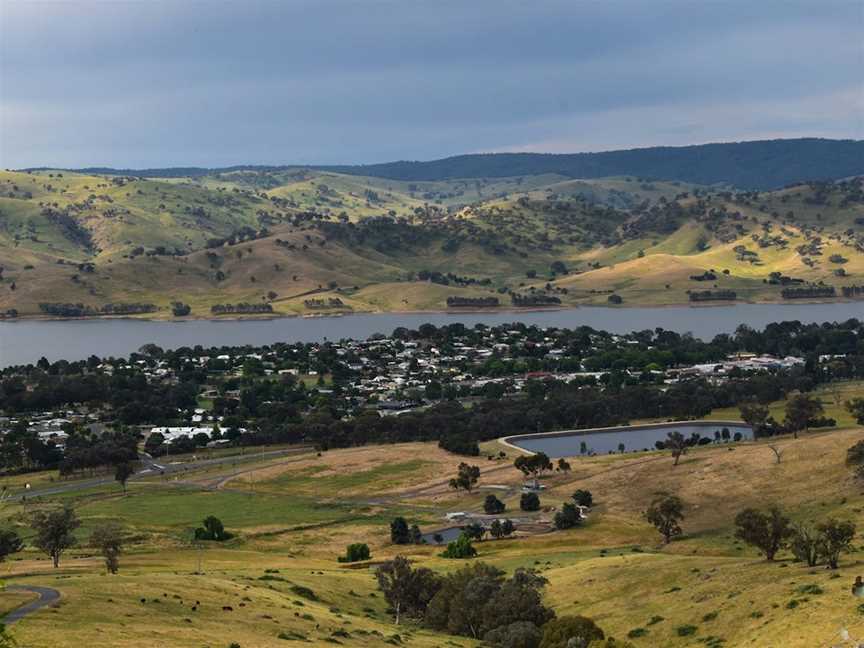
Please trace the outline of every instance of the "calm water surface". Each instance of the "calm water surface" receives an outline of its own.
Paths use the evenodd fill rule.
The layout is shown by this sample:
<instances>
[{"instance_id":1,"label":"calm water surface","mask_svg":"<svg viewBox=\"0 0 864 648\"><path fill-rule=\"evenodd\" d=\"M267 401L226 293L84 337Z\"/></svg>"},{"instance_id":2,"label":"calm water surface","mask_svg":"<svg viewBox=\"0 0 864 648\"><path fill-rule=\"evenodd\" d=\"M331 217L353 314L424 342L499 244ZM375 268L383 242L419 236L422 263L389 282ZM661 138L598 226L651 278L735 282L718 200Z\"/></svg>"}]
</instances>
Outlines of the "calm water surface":
<instances>
[{"instance_id":1,"label":"calm water surface","mask_svg":"<svg viewBox=\"0 0 864 648\"><path fill-rule=\"evenodd\" d=\"M438 325L460 322L470 326L479 323L494 325L517 321L535 325L573 328L582 325L618 333L660 327L709 339L720 332L733 332L742 322L758 329L771 322L790 320L806 322L841 321L854 317L864 318L864 301L823 304L745 304L728 306L628 308L584 307L555 311L526 312L401 314L360 314L342 317L284 318L270 320L220 321L193 320L187 321L98 320L62 321L0 321L0 366L34 363L40 358L77 360L91 356L125 356L151 341L166 349L187 346L258 345L280 342L336 340L343 338L365 338L375 333L389 334L397 327L416 328L427 322Z\"/></svg>"},{"instance_id":2,"label":"calm water surface","mask_svg":"<svg viewBox=\"0 0 864 648\"><path fill-rule=\"evenodd\" d=\"M623 443L626 451L654 450L656 441L665 440L670 432L675 431L681 432L688 439L694 432L703 437L714 438L716 432L728 428L731 439L737 431L746 439L752 439L752 430L749 426L719 423L706 425L688 424L660 427L647 427L619 428L604 432L575 431L555 436L529 435L508 439L511 444L532 452L542 452L551 458L579 456L584 442L588 453L603 454L619 451L619 444Z\"/></svg>"}]
</instances>

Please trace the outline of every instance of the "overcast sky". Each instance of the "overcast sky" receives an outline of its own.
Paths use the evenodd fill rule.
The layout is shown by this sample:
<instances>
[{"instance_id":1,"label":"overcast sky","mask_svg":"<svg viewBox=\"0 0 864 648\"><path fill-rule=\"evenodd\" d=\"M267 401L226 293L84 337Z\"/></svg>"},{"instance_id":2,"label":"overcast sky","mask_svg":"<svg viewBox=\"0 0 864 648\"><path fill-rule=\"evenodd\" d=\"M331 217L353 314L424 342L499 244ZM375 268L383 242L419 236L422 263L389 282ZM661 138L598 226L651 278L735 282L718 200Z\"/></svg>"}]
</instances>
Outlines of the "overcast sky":
<instances>
[{"instance_id":1,"label":"overcast sky","mask_svg":"<svg viewBox=\"0 0 864 648\"><path fill-rule=\"evenodd\" d=\"M814 136L864 139L864 1L679 1L425 0L141 1L137 2L0 0L0 167L105 165L118 167L221 166L234 164L353 163L432 158L477 151L536 151L567 152L782 137Z\"/></svg>"}]
</instances>

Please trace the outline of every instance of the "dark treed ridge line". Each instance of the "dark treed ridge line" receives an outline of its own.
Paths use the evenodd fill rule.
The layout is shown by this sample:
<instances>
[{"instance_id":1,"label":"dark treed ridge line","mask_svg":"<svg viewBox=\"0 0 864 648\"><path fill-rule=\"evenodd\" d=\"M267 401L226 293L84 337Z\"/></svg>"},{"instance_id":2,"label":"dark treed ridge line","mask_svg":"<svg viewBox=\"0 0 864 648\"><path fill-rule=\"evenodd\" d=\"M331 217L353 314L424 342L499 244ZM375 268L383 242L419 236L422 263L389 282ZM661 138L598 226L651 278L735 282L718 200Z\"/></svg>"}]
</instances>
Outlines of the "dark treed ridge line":
<instances>
[{"instance_id":1,"label":"dark treed ridge line","mask_svg":"<svg viewBox=\"0 0 864 648\"><path fill-rule=\"evenodd\" d=\"M467 178L524 176L528 175L557 174L573 178L595 178L626 175L643 177L655 180L675 180L707 185L726 184L745 189L768 190L804 181L836 179L864 174L864 140L838 140L815 138L799 138L691 145L677 147L663 146L599 152L563 154L541 153L492 153L459 155L431 161L397 161L373 164L347 165L239 165L219 168L183 167L141 169L116 169L108 167L91 167L62 170L75 172L146 177L195 177L238 171L279 171L304 168L405 181L435 181ZM23 170L44 170L52 167L40 167Z\"/></svg>"}]
</instances>

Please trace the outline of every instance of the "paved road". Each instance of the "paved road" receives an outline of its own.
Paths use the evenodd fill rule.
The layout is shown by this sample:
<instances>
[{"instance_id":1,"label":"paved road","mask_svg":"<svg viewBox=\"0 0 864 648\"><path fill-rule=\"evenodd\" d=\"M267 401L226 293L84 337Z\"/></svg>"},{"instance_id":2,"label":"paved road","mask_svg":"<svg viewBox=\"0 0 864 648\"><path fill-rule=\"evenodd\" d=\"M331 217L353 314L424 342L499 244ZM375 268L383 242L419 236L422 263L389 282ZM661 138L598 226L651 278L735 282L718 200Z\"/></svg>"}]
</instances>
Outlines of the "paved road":
<instances>
[{"instance_id":1,"label":"paved road","mask_svg":"<svg viewBox=\"0 0 864 648\"><path fill-rule=\"evenodd\" d=\"M12 591L25 591L39 594L39 599L26 604L12 611L0 620L4 624L11 624L29 615L46 606L59 600L60 596L60 592L52 588L38 586L18 585L8 585L6 589Z\"/></svg>"},{"instance_id":2,"label":"paved road","mask_svg":"<svg viewBox=\"0 0 864 648\"><path fill-rule=\"evenodd\" d=\"M291 448L246 454L229 456L181 463L173 463L158 461L147 455L143 454L139 457L143 468L130 478L130 482L157 475L175 475L193 471L205 467L236 463L257 461L269 458L298 454L312 451L312 446L300 446ZM21 501L33 498L77 491L117 483L111 474L96 478L66 482L58 482L51 486L16 493L14 499Z\"/></svg>"}]
</instances>

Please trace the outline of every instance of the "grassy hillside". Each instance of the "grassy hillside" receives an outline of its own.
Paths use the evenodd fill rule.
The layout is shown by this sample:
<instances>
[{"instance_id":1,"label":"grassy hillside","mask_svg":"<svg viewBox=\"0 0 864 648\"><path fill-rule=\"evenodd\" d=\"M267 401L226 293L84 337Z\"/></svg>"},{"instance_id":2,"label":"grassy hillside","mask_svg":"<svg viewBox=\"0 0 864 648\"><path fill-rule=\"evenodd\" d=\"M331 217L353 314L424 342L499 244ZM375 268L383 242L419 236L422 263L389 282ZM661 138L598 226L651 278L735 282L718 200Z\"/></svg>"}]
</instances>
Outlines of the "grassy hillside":
<instances>
[{"instance_id":1,"label":"grassy hillside","mask_svg":"<svg viewBox=\"0 0 864 648\"><path fill-rule=\"evenodd\" d=\"M512 457L481 462L480 490L456 495L446 484L461 458L425 443L337 450L200 470L168 483L156 476L132 483L127 497L116 486L49 498L28 505L29 512L63 502L73 505L84 523L78 534L83 543L93 527L104 520L120 521L130 540L118 576L105 575L99 558L85 544L65 554L58 571L32 547L10 560L7 578L13 582L52 586L62 593L61 603L15 624L14 631L21 644L36 647L110 641L112 646L136 646L146 642L170 642L172 646L268 646L294 641L355 646L473 646L472 640L433 633L411 624L395 626L374 580L374 563L403 553L422 566L446 572L464 563L439 557L436 547L390 545L389 520L401 514L427 532L445 526L445 511L480 511L485 493L494 492L507 504L508 514L517 517L521 474L512 467ZM781 645L793 648L833 645L842 626L856 637L864 636L864 620L848 587L863 565L861 549L843 557L838 572L796 564L785 551L771 564L733 537L733 517L742 507L778 504L795 520L819 521L834 515L861 524L860 489L844 464L846 448L864 437L864 429L852 426L828 432L816 431L797 439L774 439L785 449L781 465L764 442L695 448L674 469L669 455L657 452L571 459L572 473L547 476L542 511L514 539L478 542L479 558L509 572L520 566L538 569L549 581L544 597L558 614L582 614L594 618L608 633L643 647ZM687 502L683 537L666 546L641 514L653 493L661 489L677 493ZM592 490L596 504L586 525L567 531L536 533L577 487ZM191 528L212 513L236 536L226 543L192 544ZM369 542L374 562L349 569L335 560L349 542ZM22 505L7 503L1 517L30 539ZM0 607L11 608L23 601L19 593L1 592ZM850 382L842 395L861 395L861 386ZM483 450L497 453L497 442L490 442ZM689 635L679 634L684 626L694 626Z\"/></svg>"},{"instance_id":2,"label":"grassy hillside","mask_svg":"<svg viewBox=\"0 0 864 648\"><path fill-rule=\"evenodd\" d=\"M263 304L271 314L446 309L448 297L497 298L501 307L511 307L511 293L532 297L531 305L607 304L612 292L627 305L688 303L690 291L733 290L740 301L778 301L785 286L826 284L840 297L843 286L864 286L864 237L861 233L864 199L861 180L798 185L774 192L761 193L625 177L585 180L549 175L411 182L296 168L267 171L238 170L190 177L150 178L87 175L52 171L0 173L0 311L15 309L21 317L44 316L43 302L81 303L92 313L109 304L153 304L144 317L171 318L173 301L190 305L192 317L210 317L213 304Z\"/></svg>"}]
</instances>

